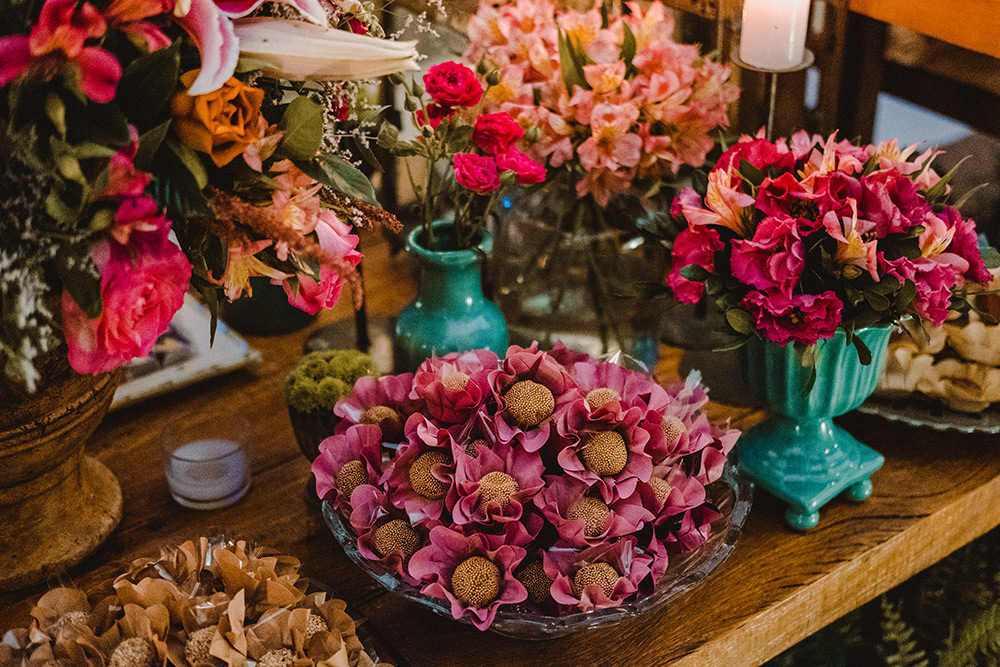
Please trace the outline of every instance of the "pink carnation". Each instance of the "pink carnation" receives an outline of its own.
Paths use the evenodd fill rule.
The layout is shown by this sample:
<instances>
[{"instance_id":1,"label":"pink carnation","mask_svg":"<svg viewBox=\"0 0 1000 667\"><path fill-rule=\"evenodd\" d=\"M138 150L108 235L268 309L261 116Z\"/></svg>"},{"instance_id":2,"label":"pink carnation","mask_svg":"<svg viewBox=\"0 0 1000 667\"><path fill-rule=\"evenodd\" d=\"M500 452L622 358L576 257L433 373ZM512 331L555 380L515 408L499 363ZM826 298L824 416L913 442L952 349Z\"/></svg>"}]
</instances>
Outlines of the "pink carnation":
<instances>
[{"instance_id":1,"label":"pink carnation","mask_svg":"<svg viewBox=\"0 0 1000 667\"><path fill-rule=\"evenodd\" d=\"M816 223L805 219L783 216L765 218L756 228L753 238L747 240L735 239L732 243L731 267L733 276L745 283L762 290L776 289L789 294L797 284L805 266L805 250L802 239L816 229Z\"/></svg>"},{"instance_id":2,"label":"pink carnation","mask_svg":"<svg viewBox=\"0 0 1000 667\"><path fill-rule=\"evenodd\" d=\"M841 320L842 303L831 290L818 295L808 294L795 294L790 296L781 292L773 291L750 291L740 304L754 317L757 327L765 337L783 346L792 341L812 345L820 339L832 337Z\"/></svg>"},{"instance_id":3,"label":"pink carnation","mask_svg":"<svg viewBox=\"0 0 1000 667\"><path fill-rule=\"evenodd\" d=\"M715 253L725 248L718 231L709 226L693 226L681 231L675 240L671 254L672 262L666 281L677 300L683 303L697 303L704 294L704 283L690 280L681 275L681 270L687 266L699 266L711 273L714 269L714 261Z\"/></svg>"}]
</instances>

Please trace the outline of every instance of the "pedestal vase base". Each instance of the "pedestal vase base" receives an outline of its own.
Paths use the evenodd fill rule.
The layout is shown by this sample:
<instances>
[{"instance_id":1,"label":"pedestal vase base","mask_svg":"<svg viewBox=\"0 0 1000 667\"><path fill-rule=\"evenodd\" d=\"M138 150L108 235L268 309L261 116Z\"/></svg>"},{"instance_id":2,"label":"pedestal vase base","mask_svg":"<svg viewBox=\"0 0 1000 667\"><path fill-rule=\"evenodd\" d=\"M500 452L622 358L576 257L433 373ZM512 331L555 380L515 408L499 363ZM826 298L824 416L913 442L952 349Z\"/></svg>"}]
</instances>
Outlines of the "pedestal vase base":
<instances>
[{"instance_id":1,"label":"pedestal vase base","mask_svg":"<svg viewBox=\"0 0 1000 667\"><path fill-rule=\"evenodd\" d=\"M104 541L117 526L122 516L122 494L118 481L109 469L95 459L84 455L77 470L50 489L15 506L7 506L0 530L0 544L4 545L0 555L0 590L7 591L20 589L60 575L81 561Z\"/></svg>"},{"instance_id":2,"label":"pedestal vase base","mask_svg":"<svg viewBox=\"0 0 1000 667\"><path fill-rule=\"evenodd\" d=\"M859 441L829 418L800 422L781 416L776 416L746 432L738 443L739 467L752 481L787 504L786 520L791 527L804 531L815 527L819 520L819 509L843 491L850 500L861 501L871 495L872 487L869 477L883 465L884 457Z\"/></svg>"}]
</instances>

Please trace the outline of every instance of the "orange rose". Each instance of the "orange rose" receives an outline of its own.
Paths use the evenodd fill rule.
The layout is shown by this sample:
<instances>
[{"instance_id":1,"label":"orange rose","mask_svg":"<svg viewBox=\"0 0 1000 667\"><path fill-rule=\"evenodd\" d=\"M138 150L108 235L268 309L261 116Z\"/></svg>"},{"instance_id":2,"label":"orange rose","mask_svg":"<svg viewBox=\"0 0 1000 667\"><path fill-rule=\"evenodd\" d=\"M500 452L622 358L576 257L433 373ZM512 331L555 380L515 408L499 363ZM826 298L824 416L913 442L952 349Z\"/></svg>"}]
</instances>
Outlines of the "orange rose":
<instances>
[{"instance_id":1,"label":"orange rose","mask_svg":"<svg viewBox=\"0 0 1000 667\"><path fill-rule=\"evenodd\" d=\"M173 97L171 104L175 132L184 144L197 151L207 153L218 168L226 165L243 152L248 145L260 139L266 124L261 122L260 108L263 100L264 92L257 88L246 86L234 77L229 79L220 89L208 94L192 96L186 92L196 79L200 70L192 70L181 76L180 81L184 89Z\"/></svg>"}]
</instances>

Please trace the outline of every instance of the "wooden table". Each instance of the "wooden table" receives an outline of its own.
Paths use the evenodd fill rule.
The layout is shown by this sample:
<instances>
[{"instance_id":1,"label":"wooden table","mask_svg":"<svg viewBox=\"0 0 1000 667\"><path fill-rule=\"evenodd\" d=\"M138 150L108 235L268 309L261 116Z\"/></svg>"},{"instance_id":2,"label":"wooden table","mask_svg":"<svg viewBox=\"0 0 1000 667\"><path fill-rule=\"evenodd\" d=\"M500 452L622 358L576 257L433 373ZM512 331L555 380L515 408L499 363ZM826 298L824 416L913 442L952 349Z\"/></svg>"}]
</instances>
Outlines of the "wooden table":
<instances>
[{"instance_id":1,"label":"wooden table","mask_svg":"<svg viewBox=\"0 0 1000 667\"><path fill-rule=\"evenodd\" d=\"M287 336L249 341L264 354L259 366L109 415L93 438L89 451L116 472L124 491L125 511L121 526L98 551L63 579L96 594L134 557L156 554L160 547L209 533L250 538L301 558L305 574L348 601L351 614L368 619L364 625L386 658L398 666L472 667L480 665L741 667L759 664L1000 523L1000 451L996 437L952 435L908 428L854 414L841 419L843 425L886 455L886 466L873 477L874 495L859 506L836 500L823 512L820 526L804 536L784 528L780 504L758 492L744 533L730 559L696 591L660 610L614 627L547 642L517 642L444 619L388 594L348 560L303 494L309 468L293 437L279 387L313 328ZM230 508L205 513L181 508L170 499L157 448L158 435L165 425L185 414L205 409L222 409L245 415L255 423L257 436L252 448L253 482L247 497ZM391 315L414 295L414 275L405 257L389 258L384 245L366 238L369 309ZM30 606L45 587L0 596L0 632L27 623ZM712 404L713 417L731 416L736 427L747 427L762 416L756 410ZM666 350L660 370L668 374L681 363L677 350ZM350 315L344 304L321 317L317 325Z\"/></svg>"}]
</instances>

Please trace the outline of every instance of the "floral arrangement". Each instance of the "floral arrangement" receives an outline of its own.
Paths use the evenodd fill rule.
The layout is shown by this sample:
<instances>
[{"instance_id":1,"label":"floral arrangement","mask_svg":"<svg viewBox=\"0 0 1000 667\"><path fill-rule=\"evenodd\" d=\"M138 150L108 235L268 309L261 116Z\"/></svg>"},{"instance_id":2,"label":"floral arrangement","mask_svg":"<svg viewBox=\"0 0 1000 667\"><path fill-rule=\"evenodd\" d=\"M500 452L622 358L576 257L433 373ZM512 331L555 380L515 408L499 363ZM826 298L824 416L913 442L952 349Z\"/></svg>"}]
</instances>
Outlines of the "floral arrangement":
<instances>
[{"instance_id":1,"label":"floral arrangement","mask_svg":"<svg viewBox=\"0 0 1000 667\"><path fill-rule=\"evenodd\" d=\"M575 186L578 197L588 199L593 219L615 195L632 194L651 196L684 165L701 166L714 144L709 132L728 124L727 106L738 97L738 88L728 81L730 69L699 54L697 47L673 42L674 20L659 1L644 9L639 3L603 4L588 11L557 10L554 0L516 0L498 5L484 0L468 24L469 44L464 54L466 61L499 73L498 84L485 93L485 108L507 112L528 130L524 152L551 168L561 170Z\"/></svg>"},{"instance_id":2,"label":"floral arrangement","mask_svg":"<svg viewBox=\"0 0 1000 667\"><path fill-rule=\"evenodd\" d=\"M978 248L975 224L948 204L950 173L941 178L930 165L936 154L932 149L918 156L914 146L901 151L896 140L863 146L800 132L785 141L746 136L724 153L705 181L683 191L673 204L672 213L687 221L672 250L673 263L666 282L680 302L695 303L705 294L715 299L731 328L742 337L759 336L781 344L811 345L843 328L865 362L871 356L853 332L863 327L889 325L910 313L940 326L950 311L970 308L960 292L967 280L986 285L992 280Z\"/></svg>"},{"instance_id":3,"label":"floral arrangement","mask_svg":"<svg viewBox=\"0 0 1000 667\"><path fill-rule=\"evenodd\" d=\"M473 70L458 62L447 62L429 67L423 78L423 87L414 82L401 82L407 100L405 104L421 134L412 141L400 141L400 129L387 122L382 125L378 137L378 144L400 157L420 156L426 162L426 176L422 186L417 185L407 164L419 208L424 240L429 248L435 248L433 224L447 206L453 209L453 235L442 249L468 249L479 243L489 215L496 205L503 187L514 182L524 185L543 182L546 175L546 169L515 147L515 143L524 136L524 130L506 112L483 113L483 99L495 85L496 76L488 77L485 88Z\"/></svg>"},{"instance_id":4,"label":"floral arrangement","mask_svg":"<svg viewBox=\"0 0 1000 667\"><path fill-rule=\"evenodd\" d=\"M429 596L447 601L455 618L466 617L481 630L491 625L498 609L511 608L555 616L612 607L651 591L667 570L669 553L695 550L708 539L712 521L719 516L706 496L706 486L719 479L739 432L712 427L701 410L708 396L696 378L667 391L643 374L557 346L550 352L511 346L503 359L486 350L429 359L413 374L360 378L352 395L341 400L334 411L343 418L334 435L323 441L313 466L318 494L351 522L361 555Z\"/></svg>"},{"instance_id":5,"label":"floral arrangement","mask_svg":"<svg viewBox=\"0 0 1000 667\"><path fill-rule=\"evenodd\" d=\"M4 4L0 19L0 177L5 185L0 200L0 302L0 353L6 374L33 390L41 378L34 361L66 342L70 364L79 372L100 373L147 354L181 303L189 285L199 291L214 313L219 297L234 299L250 291L249 277L264 276L283 285L292 304L311 313L336 303L346 283L361 298L353 270L360 258L350 223L388 219L376 206L371 186L339 144L349 119L357 84L344 81L415 68L413 46L362 34L380 29L370 6L342 0L289 0L288 5L250 0L115 0L92 3L73 0L28 0Z\"/></svg>"},{"instance_id":6,"label":"floral arrangement","mask_svg":"<svg viewBox=\"0 0 1000 667\"><path fill-rule=\"evenodd\" d=\"M365 651L343 601L327 598L326 593L307 593L306 582L298 577L298 559L250 547L244 542L202 539L165 550L159 558L138 559L114 583L115 592L92 606L83 590L59 587L43 595L31 611L32 627L9 630L0 646L0 667L53 663L84 667L96 663L117 667L138 667L170 664L176 667L203 667L207 665L282 667L313 665L325 667L372 667L377 663Z\"/></svg>"}]
</instances>

